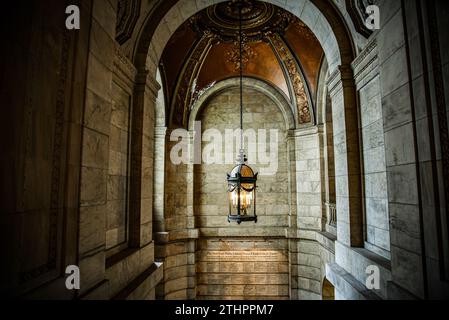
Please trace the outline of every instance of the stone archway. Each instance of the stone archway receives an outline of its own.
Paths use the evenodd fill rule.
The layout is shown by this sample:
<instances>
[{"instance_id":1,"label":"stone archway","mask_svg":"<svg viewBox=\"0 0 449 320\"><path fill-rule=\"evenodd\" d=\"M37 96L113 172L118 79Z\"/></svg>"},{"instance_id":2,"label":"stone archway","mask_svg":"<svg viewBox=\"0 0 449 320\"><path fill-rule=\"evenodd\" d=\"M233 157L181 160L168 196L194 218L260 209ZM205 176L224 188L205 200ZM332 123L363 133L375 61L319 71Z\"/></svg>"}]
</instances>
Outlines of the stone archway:
<instances>
[{"instance_id":1,"label":"stone archway","mask_svg":"<svg viewBox=\"0 0 449 320\"><path fill-rule=\"evenodd\" d=\"M334 137L337 151L335 155L336 171L337 206L339 230L339 240L343 243L350 246L363 246L363 227L361 191L362 187L358 129L359 125L358 110L353 72L351 66L355 53L353 40L344 20L332 3L326 0L283 1L267 0L267 2L280 6L301 19L311 30L316 36L324 50L330 73L328 84L328 89L332 102ZM170 7L164 8L166 13L163 18L150 15L147 20L152 22L144 26L134 52L134 63L139 71L137 87L144 87L148 78L152 83L156 74L157 66L165 45L177 28L192 15L209 6L222 1L198 1L180 0ZM136 104L142 104L145 100L142 90L137 90ZM154 19L159 20L157 25ZM142 109L137 106L136 110Z\"/></svg>"},{"instance_id":2,"label":"stone archway","mask_svg":"<svg viewBox=\"0 0 449 320\"><path fill-rule=\"evenodd\" d=\"M285 96L277 89L263 81L253 78L243 78L244 87L255 89L268 96L274 101L281 112L282 112L287 130L295 128L295 122L292 107ZM199 97L192 107L189 119L188 129L192 131L194 128L194 121L196 120L197 116L205 102L206 101L219 92L234 87L238 87L239 83L239 78L232 78L220 82L216 84Z\"/></svg>"},{"instance_id":3,"label":"stone archway","mask_svg":"<svg viewBox=\"0 0 449 320\"><path fill-rule=\"evenodd\" d=\"M336 148L335 161L337 199L338 241L347 246L363 246L363 235L361 189L361 173L358 129L359 125L358 112L353 73L350 64L355 56L351 36L337 10L330 1L318 0L296 2L289 6L287 1L268 1L282 7L303 20L316 35L325 52L330 74L327 84L332 103L334 138ZM169 9L157 27L152 19L152 26L144 27L134 54L134 62L138 70L134 100L133 119L144 119L144 114L153 104L147 93L153 86L159 59L166 43L175 30L189 17L207 6L218 2L200 1L194 2L181 0ZM186 166L173 167L166 162L165 172L172 171L177 177L176 181L165 181L165 190L171 192L172 196L167 193L164 196L174 203L174 206L165 208L166 213L171 217L167 220L165 240L173 242L164 250L169 251L176 246L173 241L180 241L184 243L177 255L191 269L195 263L195 241L198 237L194 215L193 198L193 190L188 188L189 182L193 180L193 169ZM314 219L311 225L307 216L302 217L298 215L296 219L292 219L289 234L292 238L296 238L301 228L317 227ZM183 293L179 290L169 297L183 296L194 297L194 271L189 271L188 276L182 279L186 281L182 286ZM321 133L314 128L293 133L290 142L294 144L305 137L310 138L315 141ZM137 126L136 132L154 129L154 118L137 123L147 129ZM300 195L309 192L298 185L296 200L298 207L311 204L301 203ZM186 198L177 194L180 183L188 189ZM296 185L296 179L302 179L302 173L297 173L296 178L291 180L291 185ZM289 156L295 158L293 147ZM139 156L139 152L133 152L133 156ZM294 261L295 266L301 262ZM297 210L294 205L294 216ZM175 282L174 278L169 285ZM292 297L297 297L296 292Z\"/></svg>"},{"instance_id":4,"label":"stone archway","mask_svg":"<svg viewBox=\"0 0 449 320\"><path fill-rule=\"evenodd\" d=\"M334 72L340 65L346 65L351 63L354 58L355 49L350 35L345 22L333 4L326 0L308 0L298 1L264 0L264 1L280 7L293 14L305 23L314 33L324 49L330 72ZM147 69L152 74L156 74L157 66L164 48L171 36L181 24L193 15L207 7L225 1L223 0L199 1L184 0L174 1L170 8L168 3L157 13L152 11L147 18L147 22L140 35L140 41L135 45L133 56L134 62L139 70ZM158 24L155 22L159 20Z\"/></svg>"}]
</instances>

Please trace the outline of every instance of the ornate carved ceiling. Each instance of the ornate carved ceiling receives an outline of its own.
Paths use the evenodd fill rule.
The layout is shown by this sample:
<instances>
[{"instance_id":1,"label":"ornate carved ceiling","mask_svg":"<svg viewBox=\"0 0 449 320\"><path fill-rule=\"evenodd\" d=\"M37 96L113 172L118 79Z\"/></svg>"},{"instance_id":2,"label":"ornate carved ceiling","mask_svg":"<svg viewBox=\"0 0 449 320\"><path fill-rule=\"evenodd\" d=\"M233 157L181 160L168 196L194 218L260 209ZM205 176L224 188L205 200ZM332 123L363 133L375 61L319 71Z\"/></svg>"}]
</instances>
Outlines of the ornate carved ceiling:
<instances>
[{"instance_id":1,"label":"ornate carved ceiling","mask_svg":"<svg viewBox=\"0 0 449 320\"><path fill-rule=\"evenodd\" d=\"M290 97L289 89L284 76L284 73L270 44L261 41L247 44L252 55L248 61L243 63L244 69L244 76L250 76L262 79L276 86L285 93L287 97ZM239 63L234 63L229 55L231 53L238 53L233 44L224 43L212 47L204 62L203 67L198 75L197 88L203 88L213 82L223 80L232 77L239 77Z\"/></svg>"},{"instance_id":2,"label":"ornate carved ceiling","mask_svg":"<svg viewBox=\"0 0 449 320\"><path fill-rule=\"evenodd\" d=\"M236 34L239 30L239 10L240 6L242 10L242 29L247 41L255 41L262 40L268 33L283 32L289 24L293 17L285 11L278 8L270 4L263 2L244 0L236 1L223 2L217 5L209 7L190 19L194 29L201 33L209 31L216 35L219 40L223 42L232 42L236 40Z\"/></svg>"},{"instance_id":3,"label":"ornate carved ceiling","mask_svg":"<svg viewBox=\"0 0 449 320\"><path fill-rule=\"evenodd\" d=\"M239 72L238 36L239 20L239 5L242 9L243 41L244 45L243 62L244 75L264 80L280 90L291 103L299 125L314 124L314 103L318 77L323 57L323 51L318 41L311 31L298 19L282 9L267 3L251 0L232 0L209 7L194 16L177 30L165 48L160 64L163 77L166 100L168 123L174 126L186 126L191 105L201 92L220 80L238 76Z\"/></svg>"}]
</instances>

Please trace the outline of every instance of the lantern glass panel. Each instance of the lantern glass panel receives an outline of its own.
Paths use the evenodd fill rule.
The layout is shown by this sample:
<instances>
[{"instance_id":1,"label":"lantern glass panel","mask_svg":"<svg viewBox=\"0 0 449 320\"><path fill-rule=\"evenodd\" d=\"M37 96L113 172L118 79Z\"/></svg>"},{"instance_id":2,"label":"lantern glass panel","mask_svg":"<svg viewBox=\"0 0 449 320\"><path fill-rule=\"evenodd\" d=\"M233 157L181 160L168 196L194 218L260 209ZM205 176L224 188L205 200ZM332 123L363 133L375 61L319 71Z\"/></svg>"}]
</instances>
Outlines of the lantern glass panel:
<instances>
[{"instance_id":1,"label":"lantern glass panel","mask_svg":"<svg viewBox=\"0 0 449 320\"><path fill-rule=\"evenodd\" d=\"M228 220L240 223L243 221L257 221L255 199L256 201L256 186L257 174L255 175L252 169L246 165L242 164L235 167L228 176L229 209L229 213Z\"/></svg>"}]
</instances>

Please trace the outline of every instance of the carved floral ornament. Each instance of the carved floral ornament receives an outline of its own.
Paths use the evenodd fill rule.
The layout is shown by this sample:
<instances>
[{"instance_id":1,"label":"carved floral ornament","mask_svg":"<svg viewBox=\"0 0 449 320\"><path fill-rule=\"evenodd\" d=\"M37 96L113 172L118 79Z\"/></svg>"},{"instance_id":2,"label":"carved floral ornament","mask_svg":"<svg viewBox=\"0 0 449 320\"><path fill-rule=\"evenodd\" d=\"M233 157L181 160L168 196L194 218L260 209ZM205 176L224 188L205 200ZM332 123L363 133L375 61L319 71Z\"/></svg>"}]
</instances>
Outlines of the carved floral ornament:
<instances>
[{"instance_id":1,"label":"carved floral ornament","mask_svg":"<svg viewBox=\"0 0 449 320\"><path fill-rule=\"evenodd\" d=\"M273 34L269 36L274 48L278 51L279 56L286 68L292 85L296 100L297 109L298 115L298 120L299 124L306 124L312 122L311 109L310 111L311 106L309 103L305 87L301 75L299 68L292 54L282 39L278 34Z\"/></svg>"},{"instance_id":2,"label":"carved floral ornament","mask_svg":"<svg viewBox=\"0 0 449 320\"><path fill-rule=\"evenodd\" d=\"M234 42L233 49L226 52L227 63L228 62L233 65L233 71L236 72L240 69L240 59L241 59L243 66L247 65L251 59L257 58L257 52L254 51L249 43L248 38L243 34L242 45L242 55L240 58L239 47L239 38Z\"/></svg>"}]
</instances>

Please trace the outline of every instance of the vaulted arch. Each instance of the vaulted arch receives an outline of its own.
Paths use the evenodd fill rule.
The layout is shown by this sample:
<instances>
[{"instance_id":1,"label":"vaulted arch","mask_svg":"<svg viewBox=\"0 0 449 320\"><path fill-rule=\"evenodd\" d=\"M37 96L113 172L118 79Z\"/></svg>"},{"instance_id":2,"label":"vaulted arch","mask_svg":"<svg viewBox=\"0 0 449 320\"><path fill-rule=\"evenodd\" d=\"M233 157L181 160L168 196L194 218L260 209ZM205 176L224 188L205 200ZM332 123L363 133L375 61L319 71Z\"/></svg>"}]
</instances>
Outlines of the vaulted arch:
<instances>
[{"instance_id":1,"label":"vaulted arch","mask_svg":"<svg viewBox=\"0 0 449 320\"><path fill-rule=\"evenodd\" d=\"M286 1L282 0L268 0L268 2L283 8L299 18L314 34L319 41L325 53L325 57L330 75L328 79L328 89L332 104L334 135L334 141L340 151L335 154L336 169L336 187L338 191L336 197L339 227L342 231L340 235L340 241L350 246L363 246L362 192L361 165L359 147L360 149L358 130L359 126L358 107L355 89L353 72L350 64L354 59L355 51L351 34L344 19L333 2L325 0ZM151 12L136 44L134 55L134 62L141 75L142 82L155 77L158 64L164 48L171 36L181 24L194 14L210 5L222 2L217 0L213 1L197 1L181 0L162 4ZM135 101L144 101L139 98Z\"/></svg>"},{"instance_id":2,"label":"vaulted arch","mask_svg":"<svg viewBox=\"0 0 449 320\"><path fill-rule=\"evenodd\" d=\"M291 130L295 129L295 121L291 104L289 102L285 96L279 90L263 81L253 78L244 78L243 83L244 87L251 88L260 92L272 99L282 113L285 121L286 130ZM239 78L230 78L216 84L199 97L199 98L192 106L190 114L188 127L190 131L194 130L194 122L196 121L198 113L200 113L201 109L206 101L221 92L230 88L235 88L239 86Z\"/></svg>"},{"instance_id":3,"label":"vaulted arch","mask_svg":"<svg viewBox=\"0 0 449 320\"><path fill-rule=\"evenodd\" d=\"M350 33L343 18L332 2L325 0L305 0L299 1L265 0L290 12L306 24L314 33L320 42L325 52L330 72L335 71L339 65L351 63L354 58L355 52ZM141 70L147 68L152 73L156 73L157 66L164 48L171 36L181 24L194 14L211 5L222 2L223 0L200 1L182 0L163 1L150 12L140 33L139 40L136 44L133 55L135 65Z\"/></svg>"}]
</instances>

